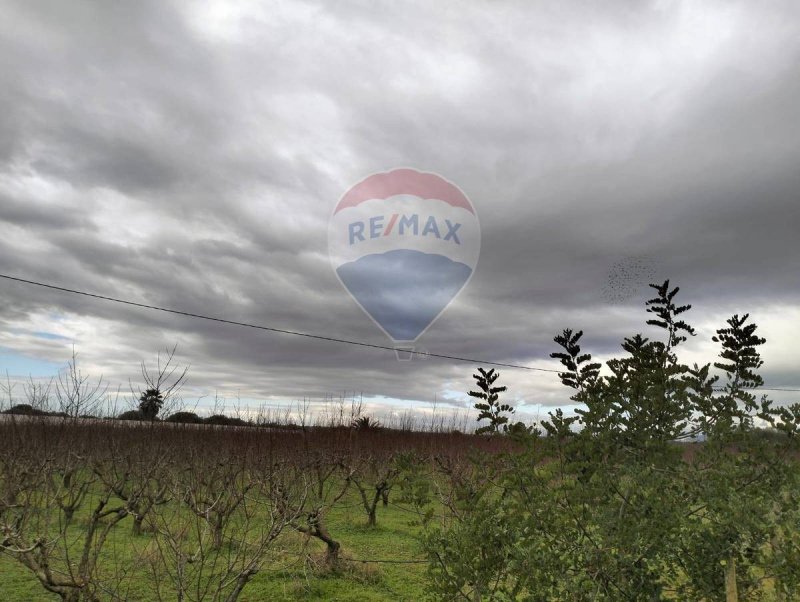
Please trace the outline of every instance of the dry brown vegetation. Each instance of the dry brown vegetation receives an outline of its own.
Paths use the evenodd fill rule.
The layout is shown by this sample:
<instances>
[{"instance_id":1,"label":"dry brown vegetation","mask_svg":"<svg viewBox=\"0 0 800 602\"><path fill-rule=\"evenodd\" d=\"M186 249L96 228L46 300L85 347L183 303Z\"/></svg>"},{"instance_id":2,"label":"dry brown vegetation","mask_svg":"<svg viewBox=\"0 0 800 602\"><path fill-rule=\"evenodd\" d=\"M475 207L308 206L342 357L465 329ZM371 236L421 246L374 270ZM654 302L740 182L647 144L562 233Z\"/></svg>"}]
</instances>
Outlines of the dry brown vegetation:
<instances>
[{"instance_id":1,"label":"dry brown vegetation","mask_svg":"<svg viewBox=\"0 0 800 602\"><path fill-rule=\"evenodd\" d=\"M0 424L0 550L24 566L44 588L65 600L126 599L132 586L140 587L144 573L157 599L235 600L266 560L271 545L283 531L290 530L324 543L323 568L335 568L341 560L342 546L327 517L348 491L356 491L365 511L365 523L374 526L405 466L461 466L472 452L493 453L510 447L507 440L454 433L411 432L384 428L330 427L231 427L73 419L61 417L8 415ZM133 549L122 549L109 543L120 529L132 537Z\"/></svg>"}]
</instances>

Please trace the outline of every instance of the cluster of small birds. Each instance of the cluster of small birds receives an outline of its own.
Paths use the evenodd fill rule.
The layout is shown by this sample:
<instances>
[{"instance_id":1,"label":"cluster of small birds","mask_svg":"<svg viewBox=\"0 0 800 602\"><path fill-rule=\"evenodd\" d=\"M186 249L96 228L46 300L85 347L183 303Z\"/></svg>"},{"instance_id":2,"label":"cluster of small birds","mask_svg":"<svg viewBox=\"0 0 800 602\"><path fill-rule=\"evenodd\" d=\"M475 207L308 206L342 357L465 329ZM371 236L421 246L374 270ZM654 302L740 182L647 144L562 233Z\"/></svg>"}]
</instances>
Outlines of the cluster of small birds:
<instances>
[{"instance_id":1,"label":"cluster of small birds","mask_svg":"<svg viewBox=\"0 0 800 602\"><path fill-rule=\"evenodd\" d=\"M656 263L652 258L645 256L631 256L616 262L608 269L607 279L602 292L603 297L607 303L614 305L623 304L635 296L653 282L656 274Z\"/></svg>"}]
</instances>

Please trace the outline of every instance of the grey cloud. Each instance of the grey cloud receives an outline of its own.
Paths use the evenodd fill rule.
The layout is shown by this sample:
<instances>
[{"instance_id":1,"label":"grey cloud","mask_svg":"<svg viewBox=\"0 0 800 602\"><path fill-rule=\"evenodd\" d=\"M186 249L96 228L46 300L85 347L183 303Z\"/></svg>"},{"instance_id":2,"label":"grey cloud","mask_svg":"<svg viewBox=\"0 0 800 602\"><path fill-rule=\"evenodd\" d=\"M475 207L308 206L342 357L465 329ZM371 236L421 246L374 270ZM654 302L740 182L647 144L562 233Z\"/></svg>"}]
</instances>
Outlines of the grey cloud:
<instances>
[{"instance_id":1,"label":"grey cloud","mask_svg":"<svg viewBox=\"0 0 800 602\"><path fill-rule=\"evenodd\" d=\"M551 367L552 337L565 327L584 328L587 349L600 354L617 353L621 337L644 329L647 282L669 277L683 288L698 322L722 308L798 307L799 254L794 223L800 223L797 166L800 159L800 55L796 6L788 1L759 7L744 3L689 8L657 3L532 7L524 3L465 3L459 10L422 4L371 10L356 5L278 4L232 24L183 4L108 5L16 2L0 30L0 234L0 268L7 273L204 314L379 344L389 342L341 288L327 260L327 219L344 190L368 174L403 164L440 173L460 185L479 211L483 253L471 283L418 343L432 352ZM438 360L396 362L393 352L344 347L108 304L0 282L0 319L9 329L44 311L104 321L110 341L78 341L86 355L110 363L110 378L135 377L137 362L178 340L197 387L240 388L253 396L285 399L350 391L424 401L445 390L466 390L473 366ZM513 391L531 403L564 404L570 393L557 388L557 376L503 370ZM609 299L615 267L640 257L652 258L654 268L627 281L624 299ZM686 10L714 29L692 38ZM64 356L66 342L53 340L51 359ZM765 378L786 384L791 378L777 369ZM671 41L683 35L696 56ZM26 177L50 187L47 199ZM789 355L791 341L775 341Z\"/></svg>"},{"instance_id":2,"label":"grey cloud","mask_svg":"<svg viewBox=\"0 0 800 602\"><path fill-rule=\"evenodd\" d=\"M29 199L21 198L13 198L3 193L0 197L0 221L20 226L33 227L49 233L53 230L68 228L80 228L83 221L79 215L60 212L55 212L50 208L41 207Z\"/></svg>"}]
</instances>

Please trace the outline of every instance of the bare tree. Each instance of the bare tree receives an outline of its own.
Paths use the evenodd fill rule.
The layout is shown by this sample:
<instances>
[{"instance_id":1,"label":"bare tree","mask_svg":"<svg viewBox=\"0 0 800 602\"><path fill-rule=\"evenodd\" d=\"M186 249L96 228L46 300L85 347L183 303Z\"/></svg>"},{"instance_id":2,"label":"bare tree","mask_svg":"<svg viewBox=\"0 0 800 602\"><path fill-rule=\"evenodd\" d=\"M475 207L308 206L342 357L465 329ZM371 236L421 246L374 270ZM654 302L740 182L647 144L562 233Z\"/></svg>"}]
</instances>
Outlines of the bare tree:
<instances>
[{"instance_id":1,"label":"bare tree","mask_svg":"<svg viewBox=\"0 0 800 602\"><path fill-rule=\"evenodd\" d=\"M314 442L315 446L312 450L309 442L311 432L303 432L303 449L290 466L291 470L282 473L283 480L278 487L277 501L279 510L286 519L287 524L300 533L323 542L326 546L324 565L329 568L338 566L341 544L331 533L327 524L327 514L344 496L349 488L353 471L350 467L346 451L336 437L341 431L334 429L326 429L333 437L333 441L324 441L318 432ZM302 497L296 494L290 495L300 485L309 492ZM303 500L300 506L291 504L293 500Z\"/></svg>"},{"instance_id":2,"label":"bare tree","mask_svg":"<svg viewBox=\"0 0 800 602\"><path fill-rule=\"evenodd\" d=\"M106 435L98 430L90 432L75 424L54 425L45 421L27 421L8 425L1 455L13 458L12 463L2 462L3 501L0 506L0 552L9 556L31 571L43 587L68 602L95 601L104 576L101 563L108 562L115 552L105 552L105 544L114 527L130 513L127 506L112 503L113 487L95 477L109 461L97 452L98 447L93 438ZM71 528L73 517L79 509L82 515L82 523L78 536Z\"/></svg>"},{"instance_id":3,"label":"bare tree","mask_svg":"<svg viewBox=\"0 0 800 602\"><path fill-rule=\"evenodd\" d=\"M132 528L132 535L137 536L142 535L144 522L148 514L155 506L171 501L167 493L168 472L173 469L172 458L162 433L157 432L152 428L137 428L133 434L133 441L125 441L127 449L118 451L112 455L112 461L104 473L98 474L113 491L115 496L126 504L133 519ZM118 446L120 444L115 442L111 444Z\"/></svg>"},{"instance_id":4,"label":"bare tree","mask_svg":"<svg viewBox=\"0 0 800 602\"><path fill-rule=\"evenodd\" d=\"M156 368L152 371L148 369L144 361L141 362L141 371L144 387L135 392L131 384L131 391L138 403L139 410L144 419L154 420L162 408L169 412L178 392L184 384L190 367L186 365L182 370L174 363L177 344L171 349L167 349L162 358L162 352L157 353Z\"/></svg>"},{"instance_id":5,"label":"bare tree","mask_svg":"<svg viewBox=\"0 0 800 602\"><path fill-rule=\"evenodd\" d=\"M394 461L394 455L390 453L383 453L379 451L360 454L354 454L351 466L351 474L350 478L359 492L363 507L367 515L367 525L373 527L377 525L377 509L379 502L383 501L384 506L388 505L389 494L400 472Z\"/></svg>"},{"instance_id":6,"label":"bare tree","mask_svg":"<svg viewBox=\"0 0 800 602\"><path fill-rule=\"evenodd\" d=\"M212 545L215 550L223 546L225 533L227 525L254 485L249 479L243 458L237 458L227 454L220 454L218 450L213 456L207 456L201 452L192 454L187 465L182 468L181 497L191 511L206 522L212 533Z\"/></svg>"},{"instance_id":7,"label":"bare tree","mask_svg":"<svg viewBox=\"0 0 800 602\"><path fill-rule=\"evenodd\" d=\"M183 495L192 511L187 513L182 504L167 504L156 507L146 518L153 533L154 553L148 556L155 597L160 600L235 602L251 579L264 567L270 547L288 523L297 518L296 514L284 512L285 507L303 508L303 487L294 487L291 493L279 486L285 479L286 462L272 459L272 453L242 453L239 462L213 461L213 475L207 479L196 479L197 474L207 470L212 459L198 462L198 449L191 449L181 461L189 461L189 470L173 470L169 474L172 497L178 501ZM237 450L236 443L242 432L223 431L219 434L229 451ZM282 504L275 501L279 495Z\"/></svg>"},{"instance_id":8,"label":"bare tree","mask_svg":"<svg viewBox=\"0 0 800 602\"><path fill-rule=\"evenodd\" d=\"M27 403L36 410L42 411L46 411L50 410L51 391L53 384L53 379L51 378L43 382L36 382L33 377L29 376L28 381L23 384L23 392Z\"/></svg>"},{"instance_id":9,"label":"bare tree","mask_svg":"<svg viewBox=\"0 0 800 602\"><path fill-rule=\"evenodd\" d=\"M71 358L68 362L66 368L59 372L55 382L55 394L59 411L69 417L74 418L95 414L102 405L107 391L108 385L104 383L102 375L95 381L89 376L84 374L79 367L77 354L73 346Z\"/></svg>"}]
</instances>

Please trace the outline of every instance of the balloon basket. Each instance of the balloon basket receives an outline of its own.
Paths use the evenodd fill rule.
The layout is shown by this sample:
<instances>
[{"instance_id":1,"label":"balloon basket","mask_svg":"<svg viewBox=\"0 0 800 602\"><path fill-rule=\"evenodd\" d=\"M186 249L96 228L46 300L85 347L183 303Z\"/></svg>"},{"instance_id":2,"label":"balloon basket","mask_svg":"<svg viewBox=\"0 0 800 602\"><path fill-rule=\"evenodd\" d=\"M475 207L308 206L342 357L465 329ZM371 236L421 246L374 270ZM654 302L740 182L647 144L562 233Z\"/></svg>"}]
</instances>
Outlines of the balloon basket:
<instances>
[{"instance_id":1,"label":"balloon basket","mask_svg":"<svg viewBox=\"0 0 800 602\"><path fill-rule=\"evenodd\" d=\"M414 353L415 347L412 345L408 345L400 344L395 346L395 350L396 356L398 361L411 361L414 357Z\"/></svg>"}]
</instances>

